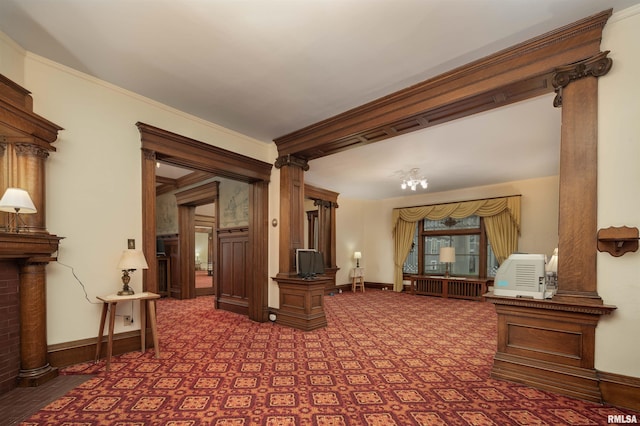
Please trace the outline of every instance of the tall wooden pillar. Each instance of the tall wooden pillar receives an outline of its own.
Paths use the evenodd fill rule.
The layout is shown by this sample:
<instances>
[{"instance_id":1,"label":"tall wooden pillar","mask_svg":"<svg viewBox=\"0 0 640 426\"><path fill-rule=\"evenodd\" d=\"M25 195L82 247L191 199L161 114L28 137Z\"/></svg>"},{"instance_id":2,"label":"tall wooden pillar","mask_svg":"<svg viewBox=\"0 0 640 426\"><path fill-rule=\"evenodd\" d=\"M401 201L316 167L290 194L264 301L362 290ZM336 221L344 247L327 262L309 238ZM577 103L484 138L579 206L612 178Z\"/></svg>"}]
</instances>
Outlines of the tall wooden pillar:
<instances>
[{"instance_id":1,"label":"tall wooden pillar","mask_svg":"<svg viewBox=\"0 0 640 426\"><path fill-rule=\"evenodd\" d=\"M310 169L306 161L290 155L286 155L278 158L275 164L276 168L280 168L280 223L279 236L280 240L279 249L279 271L278 276L295 276L295 250L304 248L304 220L305 216L304 205L304 171Z\"/></svg>"},{"instance_id":2,"label":"tall wooden pillar","mask_svg":"<svg viewBox=\"0 0 640 426\"><path fill-rule=\"evenodd\" d=\"M495 304L498 317L498 345L491 377L509 380L591 401L601 402L602 396L595 364L595 330L601 316L610 314L616 307L604 305L597 292L596 270L597 226L597 77L605 75L611 67L611 61L604 52L582 61L556 69L553 82L557 95L553 105L562 108L561 158L560 163L560 200L558 262L558 292L551 300L532 300L491 295L485 298Z\"/></svg>"},{"instance_id":3,"label":"tall wooden pillar","mask_svg":"<svg viewBox=\"0 0 640 426\"><path fill-rule=\"evenodd\" d=\"M280 217L279 272L274 279L278 283L280 307L276 321L280 324L307 331L326 326L326 318L324 310L324 289L331 282L330 278L321 277L313 280L306 280L296 276L295 257L296 249L304 248L304 221L306 217L304 207L305 188L304 183L304 171L308 170L308 165L306 161L290 155L286 155L278 158L275 165L280 171Z\"/></svg>"},{"instance_id":4,"label":"tall wooden pillar","mask_svg":"<svg viewBox=\"0 0 640 426\"><path fill-rule=\"evenodd\" d=\"M562 108L562 118L560 168L558 268L558 291L555 299L570 300L580 300L586 303L602 304L601 300L597 293L596 268L597 224L597 185L598 77L605 75L611 69L612 61L607 56L608 52L603 52L589 59L557 69L553 79L557 95L554 101L554 106Z\"/></svg>"}]
</instances>

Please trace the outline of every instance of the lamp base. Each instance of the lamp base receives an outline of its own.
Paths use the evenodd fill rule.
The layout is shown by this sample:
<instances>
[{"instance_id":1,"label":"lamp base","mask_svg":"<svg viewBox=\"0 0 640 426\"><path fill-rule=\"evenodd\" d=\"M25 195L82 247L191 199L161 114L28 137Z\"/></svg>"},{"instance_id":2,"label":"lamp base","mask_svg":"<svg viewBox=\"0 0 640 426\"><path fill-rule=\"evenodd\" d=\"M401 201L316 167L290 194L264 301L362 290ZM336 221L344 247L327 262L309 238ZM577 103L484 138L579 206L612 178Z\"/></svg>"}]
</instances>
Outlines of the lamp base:
<instances>
[{"instance_id":1,"label":"lamp base","mask_svg":"<svg viewBox=\"0 0 640 426\"><path fill-rule=\"evenodd\" d=\"M118 291L117 295L121 296L124 295L131 295L135 294L133 290L127 285L125 285L122 290Z\"/></svg>"},{"instance_id":2,"label":"lamp base","mask_svg":"<svg viewBox=\"0 0 640 426\"><path fill-rule=\"evenodd\" d=\"M133 295L134 291L129 287L130 277L129 270L123 270L122 280L123 284L122 290L116 294L120 296L125 295Z\"/></svg>"}]
</instances>

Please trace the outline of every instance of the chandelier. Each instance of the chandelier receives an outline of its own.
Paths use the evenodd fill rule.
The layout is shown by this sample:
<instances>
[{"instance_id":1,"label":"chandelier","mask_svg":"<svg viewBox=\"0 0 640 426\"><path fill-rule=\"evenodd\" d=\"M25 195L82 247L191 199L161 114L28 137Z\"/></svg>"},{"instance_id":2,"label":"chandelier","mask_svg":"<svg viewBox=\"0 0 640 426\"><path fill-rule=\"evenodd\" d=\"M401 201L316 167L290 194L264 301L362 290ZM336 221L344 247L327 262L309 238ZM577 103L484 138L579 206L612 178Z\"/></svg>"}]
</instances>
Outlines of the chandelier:
<instances>
[{"instance_id":1,"label":"chandelier","mask_svg":"<svg viewBox=\"0 0 640 426\"><path fill-rule=\"evenodd\" d=\"M424 176L420 176L418 168L413 168L406 174L402 182L401 187L403 189L409 188L415 192L419 184L425 190L429 184Z\"/></svg>"}]
</instances>

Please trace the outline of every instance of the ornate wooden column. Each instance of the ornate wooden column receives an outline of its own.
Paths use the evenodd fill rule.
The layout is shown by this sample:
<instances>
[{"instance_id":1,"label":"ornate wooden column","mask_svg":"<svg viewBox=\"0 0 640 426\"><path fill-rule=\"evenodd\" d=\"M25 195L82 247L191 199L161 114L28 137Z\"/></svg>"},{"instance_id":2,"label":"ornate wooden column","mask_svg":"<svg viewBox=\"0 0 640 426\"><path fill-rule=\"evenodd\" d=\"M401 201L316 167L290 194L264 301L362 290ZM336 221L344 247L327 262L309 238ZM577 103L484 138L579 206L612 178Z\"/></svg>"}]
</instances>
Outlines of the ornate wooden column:
<instances>
[{"instance_id":1,"label":"ornate wooden column","mask_svg":"<svg viewBox=\"0 0 640 426\"><path fill-rule=\"evenodd\" d=\"M594 366L595 348L595 330L600 317L614 311L616 307L604 305L597 292L596 270L597 224L597 78L606 74L611 67L611 59L606 57L608 52L603 52L585 60L555 69L553 80L557 95L553 106L562 107L562 122L560 168L560 200L558 262L558 292L551 300L533 300L489 295L486 299L495 304L498 317L498 346L491 377L514 381L587 400L602 402L598 373Z\"/></svg>"},{"instance_id":2,"label":"ornate wooden column","mask_svg":"<svg viewBox=\"0 0 640 426\"><path fill-rule=\"evenodd\" d=\"M275 165L280 171L280 217L279 272L274 279L278 284L280 306L277 316L278 323L307 331L326 326L327 322L324 310L324 288L332 282L331 277L308 280L297 277L295 266L295 257L296 249L304 248L304 221L306 217L304 209L304 171L308 170L308 165L306 161L290 155L286 155L278 158Z\"/></svg>"},{"instance_id":3,"label":"ornate wooden column","mask_svg":"<svg viewBox=\"0 0 640 426\"><path fill-rule=\"evenodd\" d=\"M558 290L555 300L579 300L585 303L603 304L597 293L596 268L597 226L597 185L598 77L606 75L612 66L612 60L607 57L608 52L602 52L583 61L557 68L552 81L557 94L553 105L562 109L561 151L560 156L559 231Z\"/></svg>"},{"instance_id":4,"label":"ornate wooden column","mask_svg":"<svg viewBox=\"0 0 640 426\"><path fill-rule=\"evenodd\" d=\"M0 194L10 187L16 187L27 190L37 210L36 214L20 215L20 233L0 231L0 259L14 259L19 269L20 370L16 372L18 384L24 386L36 386L56 376L58 371L47 362L46 318L46 265L56 258L50 257L57 251L60 237L49 234L46 228L46 193L45 162L50 152L56 149L51 145L57 138L57 134L62 128L33 113L33 103L30 92L0 74ZM9 217L9 213L1 213L0 222L6 226Z\"/></svg>"},{"instance_id":5,"label":"ornate wooden column","mask_svg":"<svg viewBox=\"0 0 640 426\"><path fill-rule=\"evenodd\" d=\"M280 170L280 224L279 235L280 241L279 250L279 271L278 276L288 277L296 275L295 264L295 250L304 248L304 220L305 216L304 207L304 171L310 169L306 161L290 155L278 157L274 166Z\"/></svg>"}]
</instances>

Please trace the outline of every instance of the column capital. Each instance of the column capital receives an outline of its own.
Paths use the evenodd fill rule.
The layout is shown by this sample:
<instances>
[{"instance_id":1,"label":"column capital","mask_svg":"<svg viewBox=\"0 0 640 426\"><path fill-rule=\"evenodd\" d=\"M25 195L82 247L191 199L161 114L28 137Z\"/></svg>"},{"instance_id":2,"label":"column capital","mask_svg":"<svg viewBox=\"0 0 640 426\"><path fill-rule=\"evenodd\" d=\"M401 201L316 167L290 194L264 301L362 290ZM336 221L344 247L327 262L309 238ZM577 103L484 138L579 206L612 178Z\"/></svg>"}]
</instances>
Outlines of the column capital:
<instances>
[{"instance_id":1,"label":"column capital","mask_svg":"<svg viewBox=\"0 0 640 426\"><path fill-rule=\"evenodd\" d=\"M573 81L586 77L591 76L596 78L607 74L611 68L612 64L612 59L607 57L609 51L605 51L582 61L559 67L555 69L552 81L556 94L553 103L554 107L562 107L562 94L563 88Z\"/></svg>"},{"instance_id":2,"label":"column capital","mask_svg":"<svg viewBox=\"0 0 640 426\"><path fill-rule=\"evenodd\" d=\"M307 160L287 154L282 156L278 157L275 162L275 167L279 169L285 166L293 166L298 167L305 171L309 171L309 166Z\"/></svg>"},{"instance_id":3,"label":"column capital","mask_svg":"<svg viewBox=\"0 0 640 426\"><path fill-rule=\"evenodd\" d=\"M16 155L30 156L37 157L43 159L47 159L49 155L48 151L40 146L35 144L25 143L16 143L15 146Z\"/></svg>"},{"instance_id":4,"label":"column capital","mask_svg":"<svg viewBox=\"0 0 640 426\"><path fill-rule=\"evenodd\" d=\"M314 202L314 206L316 206L326 208L337 208L339 207L337 203L331 201L315 199Z\"/></svg>"}]
</instances>

